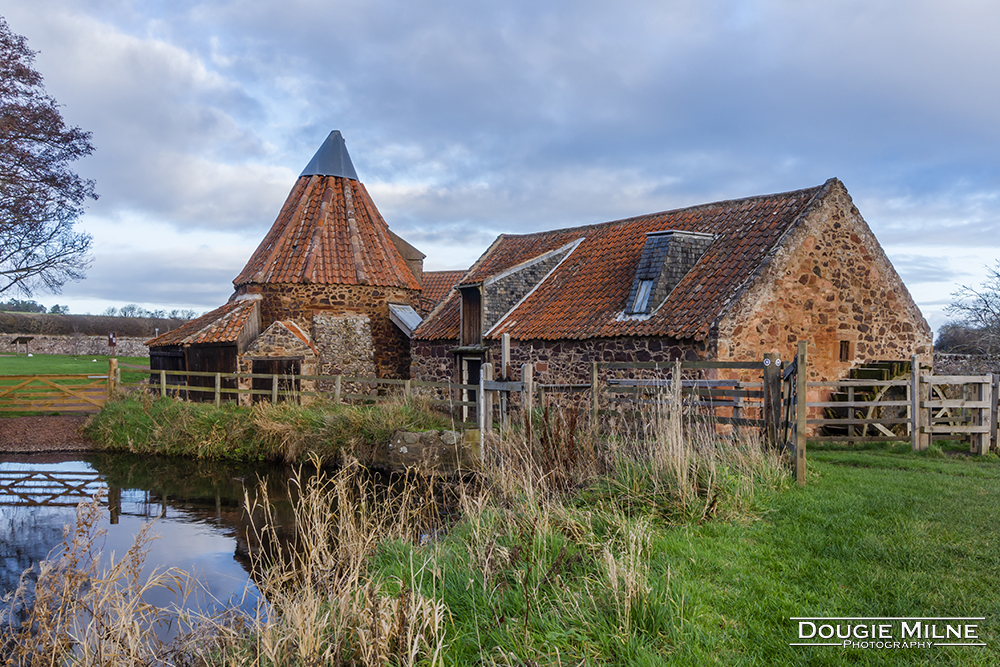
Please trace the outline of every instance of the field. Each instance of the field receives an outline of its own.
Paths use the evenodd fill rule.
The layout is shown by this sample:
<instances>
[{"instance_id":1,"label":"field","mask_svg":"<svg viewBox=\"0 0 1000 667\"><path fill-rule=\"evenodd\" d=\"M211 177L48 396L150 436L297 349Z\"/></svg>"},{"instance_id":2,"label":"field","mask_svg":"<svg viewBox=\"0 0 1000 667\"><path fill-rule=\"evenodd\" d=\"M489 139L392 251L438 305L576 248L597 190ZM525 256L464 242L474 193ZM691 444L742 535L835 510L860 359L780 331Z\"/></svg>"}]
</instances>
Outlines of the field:
<instances>
[{"instance_id":1,"label":"field","mask_svg":"<svg viewBox=\"0 0 1000 667\"><path fill-rule=\"evenodd\" d=\"M18 356L0 356L0 375L57 374L84 374L107 373L109 355L83 356L36 354L30 357L22 354ZM150 360L145 357L118 357L119 363L148 366Z\"/></svg>"}]
</instances>

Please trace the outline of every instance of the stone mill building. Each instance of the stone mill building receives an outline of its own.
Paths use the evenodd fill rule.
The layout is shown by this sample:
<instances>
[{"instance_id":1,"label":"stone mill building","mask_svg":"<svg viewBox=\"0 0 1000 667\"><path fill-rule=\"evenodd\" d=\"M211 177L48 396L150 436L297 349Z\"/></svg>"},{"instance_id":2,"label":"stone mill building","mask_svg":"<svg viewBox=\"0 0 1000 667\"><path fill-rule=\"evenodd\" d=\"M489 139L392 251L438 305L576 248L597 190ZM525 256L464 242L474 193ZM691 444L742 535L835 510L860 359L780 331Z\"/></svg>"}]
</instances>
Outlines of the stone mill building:
<instances>
[{"instance_id":1,"label":"stone mill building","mask_svg":"<svg viewBox=\"0 0 1000 667\"><path fill-rule=\"evenodd\" d=\"M410 338L420 316L424 255L391 231L357 175L339 130L331 133L298 178L268 233L234 281L235 292L225 305L149 341L151 368L196 371L320 375L343 374L363 377L408 378L410 374ZM214 382L214 378L189 377L189 384Z\"/></svg>"},{"instance_id":2,"label":"stone mill building","mask_svg":"<svg viewBox=\"0 0 1000 667\"><path fill-rule=\"evenodd\" d=\"M417 329L413 342L412 376L426 380L476 381L482 362L499 362L501 336L510 334L512 364L534 363L539 382L587 382L590 362L699 360L759 361L766 352L792 359L799 340L808 341L810 380L843 378L851 368L870 361L908 359L916 353L929 363L932 345L930 328L840 180L832 179L819 186L791 192L714 203L598 224L528 234L499 236Z\"/></svg>"}]
</instances>

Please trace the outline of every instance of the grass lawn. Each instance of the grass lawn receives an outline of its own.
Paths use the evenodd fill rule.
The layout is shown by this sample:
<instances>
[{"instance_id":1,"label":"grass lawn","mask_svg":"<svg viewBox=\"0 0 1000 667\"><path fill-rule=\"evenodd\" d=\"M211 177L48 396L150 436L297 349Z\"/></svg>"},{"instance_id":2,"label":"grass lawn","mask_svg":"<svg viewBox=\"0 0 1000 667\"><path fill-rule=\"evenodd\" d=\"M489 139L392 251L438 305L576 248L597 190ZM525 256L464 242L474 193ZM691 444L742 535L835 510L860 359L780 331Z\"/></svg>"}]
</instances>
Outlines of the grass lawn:
<instances>
[{"instance_id":1,"label":"grass lawn","mask_svg":"<svg viewBox=\"0 0 1000 667\"><path fill-rule=\"evenodd\" d=\"M497 524L489 525L493 555L477 558L467 527L459 526L435 547L401 547L384 555L382 574L409 582L415 578L406 570L416 562L435 575L422 591L445 602L454 624L446 636L445 664L674 665L1000 665L1000 502L1000 458L914 454L897 447L861 451L810 451L808 485L773 493L763 501L764 511L755 521L669 525L653 520L648 551L644 549L636 589L646 591L623 616L601 567L603 545L616 541L615 532L602 527L600 503L560 511L555 532L536 531L530 519L520 531ZM982 617L977 634L986 647L861 648L788 646L798 641L796 617ZM487 581L483 566L495 572ZM900 640L899 622L891 630Z\"/></svg>"},{"instance_id":2,"label":"grass lawn","mask_svg":"<svg viewBox=\"0 0 1000 667\"><path fill-rule=\"evenodd\" d=\"M111 357L107 355L74 356L68 355L34 354L30 357L23 354L19 356L0 356L0 375L57 374L89 374L106 373L108 369L108 361ZM120 363L149 366L149 359L146 357L117 357Z\"/></svg>"},{"instance_id":3,"label":"grass lawn","mask_svg":"<svg viewBox=\"0 0 1000 667\"><path fill-rule=\"evenodd\" d=\"M779 493L766 517L750 525L712 524L661 532L655 550L660 567L671 571L670 593L679 609L668 631L673 648L671 658L680 664L838 665L843 664L882 665L907 664L1000 665L1000 504L995 496L1000 485L1000 458L989 457L943 456L936 458L890 450L822 451L810 451L808 486ZM890 650L787 646L796 640L797 625L789 617L985 616L978 634L987 647L942 647Z\"/></svg>"}]
</instances>

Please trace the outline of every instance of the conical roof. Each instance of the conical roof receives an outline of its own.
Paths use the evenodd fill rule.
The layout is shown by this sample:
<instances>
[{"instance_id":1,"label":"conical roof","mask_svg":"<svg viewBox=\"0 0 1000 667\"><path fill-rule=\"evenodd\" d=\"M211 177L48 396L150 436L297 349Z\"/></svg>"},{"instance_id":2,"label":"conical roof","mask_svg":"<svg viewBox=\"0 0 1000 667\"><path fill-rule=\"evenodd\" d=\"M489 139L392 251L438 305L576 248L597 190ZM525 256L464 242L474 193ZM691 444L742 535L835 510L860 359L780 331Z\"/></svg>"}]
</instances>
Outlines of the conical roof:
<instances>
[{"instance_id":1,"label":"conical roof","mask_svg":"<svg viewBox=\"0 0 1000 667\"><path fill-rule=\"evenodd\" d=\"M237 286L250 283L307 283L390 286L419 290L420 286L392 241L388 227L362 183L358 180L340 131L333 131L296 181L272 227L234 282Z\"/></svg>"},{"instance_id":2,"label":"conical roof","mask_svg":"<svg viewBox=\"0 0 1000 667\"><path fill-rule=\"evenodd\" d=\"M359 181L347 149L345 142L339 130L333 130L328 136L326 140L307 165L300 176L318 175L327 176L338 176Z\"/></svg>"}]
</instances>

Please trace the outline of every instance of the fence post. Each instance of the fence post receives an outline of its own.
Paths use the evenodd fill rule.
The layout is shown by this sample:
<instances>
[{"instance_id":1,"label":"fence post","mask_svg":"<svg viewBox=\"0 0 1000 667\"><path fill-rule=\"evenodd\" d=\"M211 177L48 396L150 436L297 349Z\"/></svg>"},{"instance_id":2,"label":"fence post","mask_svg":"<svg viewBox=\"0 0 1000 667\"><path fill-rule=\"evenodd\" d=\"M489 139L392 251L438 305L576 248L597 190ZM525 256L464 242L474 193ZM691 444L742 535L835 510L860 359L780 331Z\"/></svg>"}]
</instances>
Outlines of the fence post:
<instances>
[{"instance_id":1,"label":"fence post","mask_svg":"<svg viewBox=\"0 0 1000 667\"><path fill-rule=\"evenodd\" d=\"M408 400L411 396L411 381L412 380L408 379L404 381L404 397Z\"/></svg>"},{"instance_id":2,"label":"fence post","mask_svg":"<svg viewBox=\"0 0 1000 667\"><path fill-rule=\"evenodd\" d=\"M796 416L795 471L797 484L801 486L806 482L807 412L807 382L808 378L807 361L807 341L799 341L798 345L796 365Z\"/></svg>"},{"instance_id":3,"label":"fence post","mask_svg":"<svg viewBox=\"0 0 1000 667\"><path fill-rule=\"evenodd\" d=\"M271 396L272 404L276 404L278 399L278 375L274 374L272 376L272 389Z\"/></svg>"},{"instance_id":4,"label":"fence post","mask_svg":"<svg viewBox=\"0 0 1000 667\"><path fill-rule=\"evenodd\" d=\"M993 373L991 377L990 424L990 449L993 450L997 449L998 422L998 395L1000 395L1000 374Z\"/></svg>"},{"instance_id":5,"label":"fence post","mask_svg":"<svg viewBox=\"0 0 1000 667\"><path fill-rule=\"evenodd\" d=\"M107 384L107 398L110 399L115 391L118 378L118 360L113 357L109 359L109 370Z\"/></svg>"},{"instance_id":6,"label":"fence post","mask_svg":"<svg viewBox=\"0 0 1000 667\"><path fill-rule=\"evenodd\" d=\"M767 353L764 357L764 369L763 374L764 394L763 417L765 424L765 434L766 442L772 447L778 446L778 423L780 419L781 397L780 383L781 381L780 360L779 354Z\"/></svg>"},{"instance_id":7,"label":"fence post","mask_svg":"<svg viewBox=\"0 0 1000 667\"><path fill-rule=\"evenodd\" d=\"M478 402L477 408L480 430L484 435L492 432L492 398L491 393L485 390L485 382L493 380L493 364L488 362L481 365Z\"/></svg>"},{"instance_id":8,"label":"fence post","mask_svg":"<svg viewBox=\"0 0 1000 667\"><path fill-rule=\"evenodd\" d=\"M920 365L918 357L914 354L911 358L911 445L912 451L924 451L929 444L930 434L923 433L923 428L926 422L922 405L925 385L922 381Z\"/></svg>"},{"instance_id":9,"label":"fence post","mask_svg":"<svg viewBox=\"0 0 1000 667\"><path fill-rule=\"evenodd\" d=\"M160 372L160 394L161 398L166 396L166 371L161 369Z\"/></svg>"},{"instance_id":10,"label":"fence post","mask_svg":"<svg viewBox=\"0 0 1000 667\"><path fill-rule=\"evenodd\" d=\"M974 439L973 444L976 451L974 453L980 455L984 455L988 453L990 449L990 427L991 412L991 408L975 408L976 416L972 421L978 426L988 426L987 431L974 434ZM992 396L992 377L989 383L983 382L977 383L976 397L977 402L988 402L991 407L993 403Z\"/></svg>"},{"instance_id":11,"label":"fence post","mask_svg":"<svg viewBox=\"0 0 1000 667\"><path fill-rule=\"evenodd\" d=\"M334 376L334 402L339 404L341 397L342 375L338 374L339 375Z\"/></svg>"},{"instance_id":12,"label":"fence post","mask_svg":"<svg viewBox=\"0 0 1000 667\"><path fill-rule=\"evenodd\" d=\"M527 363L522 365L521 370L521 376L523 388L521 401L523 416L525 423L525 432L529 433L532 408L533 408L533 395L534 391L533 382L533 363Z\"/></svg>"},{"instance_id":13,"label":"fence post","mask_svg":"<svg viewBox=\"0 0 1000 667\"><path fill-rule=\"evenodd\" d=\"M216 408L221 407L221 373L216 372L215 376L214 399L214 404Z\"/></svg>"},{"instance_id":14,"label":"fence post","mask_svg":"<svg viewBox=\"0 0 1000 667\"><path fill-rule=\"evenodd\" d=\"M591 364L590 376L591 390L591 427L595 428L598 422L599 410L599 398L600 386L599 388L598 362L594 361Z\"/></svg>"}]
</instances>

